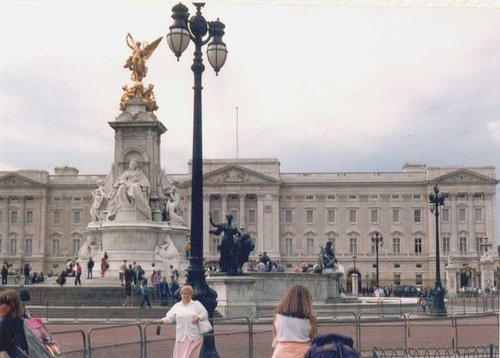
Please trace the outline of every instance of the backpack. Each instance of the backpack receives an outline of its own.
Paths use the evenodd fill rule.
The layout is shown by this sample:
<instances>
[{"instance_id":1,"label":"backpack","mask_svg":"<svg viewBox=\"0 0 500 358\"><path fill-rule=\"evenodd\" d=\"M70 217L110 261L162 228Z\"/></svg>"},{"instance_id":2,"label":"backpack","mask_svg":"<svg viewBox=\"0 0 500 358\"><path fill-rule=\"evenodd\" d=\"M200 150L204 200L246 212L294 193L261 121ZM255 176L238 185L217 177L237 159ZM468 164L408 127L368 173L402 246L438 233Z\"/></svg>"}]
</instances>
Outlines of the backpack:
<instances>
[{"instance_id":1,"label":"backpack","mask_svg":"<svg viewBox=\"0 0 500 358\"><path fill-rule=\"evenodd\" d=\"M311 346L306 353L304 357L307 358L358 358L360 357L357 351L353 347L353 338L339 334L326 334L317 336L311 341Z\"/></svg>"}]
</instances>

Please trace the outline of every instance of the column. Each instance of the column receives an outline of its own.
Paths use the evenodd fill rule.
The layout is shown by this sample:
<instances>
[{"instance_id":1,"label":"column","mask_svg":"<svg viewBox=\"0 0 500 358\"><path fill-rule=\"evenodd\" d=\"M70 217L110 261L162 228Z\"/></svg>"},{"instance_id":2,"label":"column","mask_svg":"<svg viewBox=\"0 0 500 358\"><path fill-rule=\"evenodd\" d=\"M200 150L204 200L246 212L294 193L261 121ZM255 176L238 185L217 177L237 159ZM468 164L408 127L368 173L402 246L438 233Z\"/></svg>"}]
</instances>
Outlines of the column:
<instances>
[{"instance_id":1,"label":"column","mask_svg":"<svg viewBox=\"0 0 500 358\"><path fill-rule=\"evenodd\" d=\"M6 256L8 252L9 231L9 227L10 205L10 198L11 197L8 196L4 197L5 204L3 212L3 219L2 228L3 226L2 235L2 250L1 250Z\"/></svg>"},{"instance_id":2,"label":"column","mask_svg":"<svg viewBox=\"0 0 500 358\"><path fill-rule=\"evenodd\" d=\"M358 296L358 278L359 280L358 274L354 272L351 276L352 282L352 296Z\"/></svg>"},{"instance_id":3,"label":"column","mask_svg":"<svg viewBox=\"0 0 500 358\"><path fill-rule=\"evenodd\" d=\"M239 201L240 205L239 212L239 221L240 227L246 227L245 225L247 224L245 223L246 215L245 207L246 201L246 193L240 193L239 196Z\"/></svg>"},{"instance_id":4,"label":"column","mask_svg":"<svg viewBox=\"0 0 500 358\"><path fill-rule=\"evenodd\" d=\"M220 195L221 199L221 219L220 217L221 222L225 222L225 215L228 214L227 209L227 205L228 195L226 194L222 194Z\"/></svg>"},{"instance_id":5,"label":"column","mask_svg":"<svg viewBox=\"0 0 500 358\"><path fill-rule=\"evenodd\" d=\"M268 239L270 239L269 246L272 251L273 255L280 255L280 244L279 246L280 238L280 215L279 204L280 194L272 194L272 201L271 205L272 209L272 214L271 220L272 224L272 237Z\"/></svg>"},{"instance_id":6,"label":"column","mask_svg":"<svg viewBox=\"0 0 500 358\"><path fill-rule=\"evenodd\" d=\"M18 215L19 236L18 243L18 251L20 256L24 258L25 244L25 211L25 198L26 197L22 196L19 199L20 207Z\"/></svg>"},{"instance_id":7,"label":"column","mask_svg":"<svg viewBox=\"0 0 500 358\"><path fill-rule=\"evenodd\" d=\"M466 212L468 224L467 227L469 228L467 229L469 234L468 236L467 247L467 252L473 251L473 247L475 251L475 247L476 235L474 225L474 204L473 202L474 198L474 194L473 192L469 192L468 194L467 192L467 214Z\"/></svg>"},{"instance_id":8,"label":"column","mask_svg":"<svg viewBox=\"0 0 500 358\"><path fill-rule=\"evenodd\" d=\"M257 239L255 251L258 253L265 251L264 242L264 194L258 194L257 197L257 233L258 237Z\"/></svg>"},{"instance_id":9,"label":"column","mask_svg":"<svg viewBox=\"0 0 500 358\"><path fill-rule=\"evenodd\" d=\"M208 194L204 194L203 197L203 255L205 256L209 254L210 250L210 233L209 235L210 225L209 217L210 209L210 195Z\"/></svg>"}]
</instances>

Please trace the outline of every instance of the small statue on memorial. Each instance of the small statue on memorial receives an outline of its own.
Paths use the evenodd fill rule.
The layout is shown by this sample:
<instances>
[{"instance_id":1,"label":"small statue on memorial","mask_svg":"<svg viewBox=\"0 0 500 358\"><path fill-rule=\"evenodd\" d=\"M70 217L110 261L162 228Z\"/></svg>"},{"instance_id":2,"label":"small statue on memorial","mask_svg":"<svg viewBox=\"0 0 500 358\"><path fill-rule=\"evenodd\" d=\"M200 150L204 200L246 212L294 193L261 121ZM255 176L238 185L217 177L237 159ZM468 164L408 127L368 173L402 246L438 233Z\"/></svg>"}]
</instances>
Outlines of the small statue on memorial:
<instances>
[{"instance_id":1,"label":"small statue on memorial","mask_svg":"<svg viewBox=\"0 0 500 358\"><path fill-rule=\"evenodd\" d=\"M235 237L239 232L239 231L232 222L234 217L230 214L227 214L226 217L227 223L216 224L213 220L213 217L210 213L210 224L217 229L208 231L212 234L217 235L224 233L220 245L218 245L218 249L220 252L219 266L221 272L224 272L229 275L235 275L237 271L236 264L236 246Z\"/></svg>"},{"instance_id":2,"label":"small statue on memorial","mask_svg":"<svg viewBox=\"0 0 500 358\"><path fill-rule=\"evenodd\" d=\"M168 222L173 223L184 225L184 220L182 216L182 212L180 208L180 199L177 193L177 189L173 184L167 193L166 210L166 218Z\"/></svg>"},{"instance_id":3,"label":"small statue on memorial","mask_svg":"<svg viewBox=\"0 0 500 358\"><path fill-rule=\"evenodd\" d=\"M142 170L138 169L138 165L135 160L131 160L129 164L129 169L123 172L113 186L113 187L109 194L108 215L108 220L114 220L119 209L122 208L135 208L137 212L141 213L145 219L151 219L151 213L149 203L149 192L150 186L149 181Z\"/></svg>"},{"instance_id":4,"label":"small statue on memorial","mask_svg":"<svg viewBox=\"0 0 500 358\"><path fill-rule=\"evenodd\" d=\"M321 247L320 253L319 256L319 265L320 263L322 269L333 269L336 265L337 261L333 250L332 242L328 241L326 244L325 248Z\"/></svg>"},{"instance_id":5,"label":"small statue on memorial","mask_svg":"<svg viewBox=\"0 0 500 358\"><path fill-rule=\"evenodd\" d=\"M254 250L255 246L252 241L250 235L246 233L243 227L241 227L238 235L239 237L236 243L236 270L238 274L242 274L242 267L244 263L248 262L250 252Z\"/></svg>"},{"instance_id":6,"label":"small statue on memorial","mask_svg":"<svg viewBox=\"0 0 500 358\"><path fill-rule=\"evenodd\" d=\"M163 38L161 36L150 44L145 42L135 41L131 34L128 32L126 39L127 44L132 50L132 54L127 60L124 66L132 71L131 78L134 81L141 81L146 75L148 70L146 64L146 62L151 56Z\"/></svg>"},{"instance_id":7,"label":"small statue on memorial","mask_svg":"<svg viewBox=\"0 0 500 358\"><path fill-rule=\"evenodd\" d=\"M91 218L93 222L97 222L102 221L102 210L105 206L105 201L106 195L104 189L104 183L101 179L97 182L98 188L92 191L93 202L90 209Z\"/></svg>"}]
</instances>

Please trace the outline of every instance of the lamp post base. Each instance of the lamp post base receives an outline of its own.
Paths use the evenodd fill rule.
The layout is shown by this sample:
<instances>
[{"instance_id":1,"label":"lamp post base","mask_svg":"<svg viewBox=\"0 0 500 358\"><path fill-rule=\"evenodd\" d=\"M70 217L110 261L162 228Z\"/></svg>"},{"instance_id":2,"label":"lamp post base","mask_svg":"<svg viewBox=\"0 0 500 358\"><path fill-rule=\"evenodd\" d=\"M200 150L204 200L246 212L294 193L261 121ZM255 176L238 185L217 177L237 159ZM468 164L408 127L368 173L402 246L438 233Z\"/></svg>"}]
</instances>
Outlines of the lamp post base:
<instances>
[{"instance_id":1,"label":"lamp post base","mask_svg":"<svg viewBox=\"0 0 500 358\"><path fill-rule=\"evenodd\" d=\"M191 264L187 271L187 277L186 282L193 287L194 292L193 299L200 301L208 312L209 319L213 325L213 318L215 309L217 305L217 292L208 286L205 279L205 269L195 267ZM214 337L212 333L204 336L204 339L200 357L207 358L220 358L216 350Z\"/></svg>"},{"instance_id":2,"label":"lamp post base","mask_svg":"<svg viewBox=\"0 0 500 358\"><path fill-rule=\"evenodd\" d=\"M431 313L435 314L444 315L448 314L445 306L444 299L445 293L441 286L437 286L435 289L433 300L433 306L431 312Z\"/></svg>"}]
</instances>

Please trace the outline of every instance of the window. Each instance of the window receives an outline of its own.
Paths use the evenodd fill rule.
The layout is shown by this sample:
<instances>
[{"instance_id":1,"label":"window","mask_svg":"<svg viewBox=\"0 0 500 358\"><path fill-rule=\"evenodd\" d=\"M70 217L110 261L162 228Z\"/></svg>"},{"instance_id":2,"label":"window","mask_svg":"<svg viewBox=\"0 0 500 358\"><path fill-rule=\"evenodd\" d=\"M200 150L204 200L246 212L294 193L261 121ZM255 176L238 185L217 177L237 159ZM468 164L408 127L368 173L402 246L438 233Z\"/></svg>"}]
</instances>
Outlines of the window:
<instances>
[{"instance_id":1,"label":"window","mask_svg":"<svg viewBox=\"0 0 500 358\"><path fill-rule=\"evenodd\" d=\"M27 211L26 214L26 224L28 225L32 225L33 223L33 211Z\"/></svg>"},{"instance_id":2,"label":"window","mask_svg":"<svg viewBox=\"0 0 500 358\"><path fill-rule=\"evenodd\" d=\"M467 238L465 237L460 237L459 240L459 249L461 254L465 254L467 251Z\"/></svg>"},{"instance_id":3,"label":"window","mask_svg":"<svg viewBox=\"0 0 500 358\"><path fill-rule=\"evenodd\" d=\"M474 212L475 222L482 222L483 220L483 212L482 208L475 208Z\"/></svg>"},{"instance_id":4,"label":"window","mask_svg":"<svg viewBox=\"0 0 500 358\"><path fill-rule=\"evenodd\" d=\"M314 255L316 254L314 248L314 239L312 238L308 238L306 242L306 253L309 255Z\"/></svg>"},{"instance_id":5,"label":"window","mask_svg":"<svg viewBox=\"0 0 500 358\"><path fill-rule=\"evenodd\" d=\"M287 200L292 200L292 195L286 195L285 198Z\"/></svg>"},{"instance_id":6,"label":"window","mask_svg":"<svg viewBox=\"0 0 500 358\"><path fill-rule=\"evenodd\" d=\"M458 211L458 221L461 222L465 222L466 220L466 208L459 208Z\"/></svg>"},{"instance_id":7,"label":"window","mask_svg":"<svg viewBox=\"0 0 500 358\"><path fill-rule=\"evenodd\" d=\"M17 254L17 239L10 239L9 244L9 253L14 255Z\"/></svg>"},{"instance_id":8,"label":"window","mask_svg":"<svg viewBox=\"0 0 500 358\"><path fill-rule=\"evenodd\" d=\"M466 194L464 193L460 193L457 195L458 199L466 199Z\"/></svg>"},{"instance_id":9,"label":"window","mask_svg":"<svg viewBox=\"0 0 500 358\"><path fill-rule=\"evenodd\" d=\"M443 237L442 242L442 250L443 254L449 254L450 252L450 238L448 237Z\"/></svg>"},{"instance_id":10,"label":"window","mask_svg":"<svg viewBox=\"0 0 500 358\"><path fill-rule=\"evenodd\" d=\"M335 239L328 239L327 241L332 243L332 246L331 246L334 253L336 252L335 245Z\"/></svg>"},{"instance_id":11,"label":"window","mask_svg":"<svg viewBox=\"0 0 500 358\"><path fill-rule=\"evenodd\" d=\"M378 209L372 209L370 210L371 216L371 223L378 223Z\"/></svg>"},{"instance_id":12,"label":"window","mask_svg":"<svg viewBox=\"0 0 500 358\"><path fill-rule=\"evenodd\" d=\"M349 223L354 224L357 222L357 213L356 209L350 209L349 212Z\"/></svg>"},{"instance_id":13,"label":"window","mask_svg":"<svg viewBox=\"0 0 500 358\"><path fill-rule=\"evenodd\" d=\"M400 264L394 264L394 268L400 268Z\"/></svg>"},{"instance_id":14,"label":"window","mask_svg":"<svg viewBox=\"0 0 500 358\"><path fill-rule=\"evenodd\" d=\"M256 223L256 210L254 209L250 209L248 212L248 221L251 225L252 224Z\"/></svg>"},{"instance_id":15,"label":"window","mask_svg":"<svg viewBox=\"0 0 500 358\"><path fill-rule=\"evenodd\" d=\"M55 211L53 211L53 223L56 224L60 224L61 222L61 211L57 210Z\"/></svg>"},{"instance_id":16,"label":"window","mask_svg":"<svg viewBox=\"0 0 500 358\"><path fill-rule=\"evenodd\" d=\"M394 284L396 285L400 285L401 283L401 274L399 273L395 273L394 276Z\"/></svg>"},{"instance_id":17,"label":"window","mask_svg":"<svg viewBox=\"0 0 500 358\"><path fill-rule=\"evenodd\" d=\"M310 209L307 209L306 212L306 223L313 223L314 221L314 210Z\"/></svg>"},{"instance_id":18,"label":"window","mask_svg":"<svg viewBox=\"0 0 500 358\"><path fill-rule=\"evenodd\" d=\"M399 199L399 195L392 195L392 199Z\"/></svg>"},{"instance_id":19,"label":"window","mask_svg":"<svg viewBox=\"0 0 500 358\"><path fill-rule=\"evenodd\" d=\"M474 196L474 198L478 199L482 199L483 197L483 193L475 193Z\"/></svg>"},{"instance_id":20,"label":"window","mask_svg":"<svg viewBox=\"0 0 500 358\"><path fill-rule=\"evenodd\" d=\"M354 200L358 197L355 195L349 195L349 199L352 200Z\"/></svg>"},{"instance_id":21,"label":"window","mask_svg":"<svg viewBox=\"0 0 500 358\"><path fill-rule=\"evenodd\" d=\"M414 243L415 241L415 254L417 255L421 255L422 253L422 238L415 238Z\"/></svg>"},{"instance_id":22,"label":"window","mask_svg":"<svg viewBox=\"0 0 500 358\"><path fill-rule=\"evenodd\" d=\"M0 225L4 224L3 223L3 213L4 212L0 211Z\"/></svg>"},{"instance_id":23,"label":"window","mask_svg":"<svg viewBox=\"0 0 500 358\"><path fill-rule=\"evenodd\" d=\"M372 194L374 195L370 195L370 199L378 199L378 195Z\"/></svg>"},{"instance_id":24,"label":"window","mask_svg":"<svg viewBox=\"0 0 500 358\"><path fill-rule=\"evenodd\" d=\"M326 197L330 200L336 199L335 198L335 196L333 195L329 195Z\"/></svg>"},{"instance_id":25,"label":"window","mask_svg":"<svg viewBox=\"0 0 500 358\"><path fill-rule=\"evenodd\" d=\"M52 254L55 256L60 254L60 240L58 239L53 239L52 242Z\"/></svg>"},{"instance_id":26,"label":"window","mask_svg":"<svg viewBox=\"0 0 500 358\"><path fill-rule=\"evenodd\" d=\"M423 277L422 273L416 273L416 277L415 282L416 285L422 285L423 283Z\"/></svg>"},{"instance_id":27,"label":"window","mask_svg":"<svg viewBox=\"0 0 500 358\"><path fill-rule=\"evenodd\" d=\"M11 224L17 224L18 220L18 212L16 211L11 211Z\"/></svg>"},{"instance_id":28,"label":"window","mask_svg":"<svg viewBox=\"0 0 500 358\"><path fill-rule=\"evenodd\" d=\"M221 222L221 218L220 211L218 210L213 210L212 217L213 217L213 221L216 223L220 223Z\"/></svg>"},{"instance_id":29,"label":"window","mask_svg":"<svg viewBox=\"0 0 500 358\"><path fill-rule=\"evenodd\" d=\"M421 209L414 209L414 222L417 223L421 223L422 221L421 213Z\"/></svg>"},{"instance_id":30,"label":"window","mask_svg":"<svg viewBox=\"0 0 500 358\"><path fill-rule=\"evenodd\" d=\"M285 255L287 256L291 256L293 247L292 246L292 240L291 238L287 238L286 240L285 238Z\"/></svg>"},{"instance_id":31,"label":"window","mask_svg":"<svg viewBox=\"0 0 500 358\"><path fill-rule=\"evenodd\" d=\"M210 241L210 253L213 255L217 255L218 253L218 252L217 248L220 243L220 238L218 237L212 237Z\"/></svg>"},{"instance_id":32,"label":"window","mask_svg":"<svg viewBox=\"0 0 500 358\"><path fill-rule=\"evenodd\" d=\"M73 223L76 224L80 224L81 222L81 210L74 210L73 213Z\"/></svg>"},{"instance_id":33,"label":"window","mask_svg":"<svg viewBox=\"0 0 500 358\"><path fill-rule=\"evenodd\" d=\"M357 239L355 238L350 238L350 254L357 254Z\"/></svg>"},{"instance_id":34,"label":"window","mask_svg":"<svg viewBox=\"0 0 500 358\"><path fill-rule=\"evenodd\" d=\"M32 255L32 248L33 240L31 239L26 239L25 242L25 255L30 256Z\"/></svg>"},{"instance_id":35,"label":"window","mask_svg":"<svg viewBox=\"0 0 500 358\"><path fill-rule=\"evenodd\" d=\"M413 196L413 200L414 199L416 200L421 199L421 195L417 194L414 194Z\"/></svg>"},{"instance_id":36,"label":"window","mask_svg":"<svg viewBox=\"0 0 500 358\"><path fill-rule=\"evenodd\" d=\"M422 268L422 264L421 263L417 263L416 266L416 268Z\"/></svg>"},{"instance_id":37,"label":"window","mask_svg":"<svg viewBox=\"0 0 500 358\"><path fill-rule=\"evenodd\" d=\"M335 213L336 214L334 209L328 209L327 213L328 223L333 224L331 223L335 223L336 217Z\"/></svg>"},{"instance_id":38,"label":"window","mask_svg":"<svg viewBox=\"0 0 500 358\"><path fill-rule=\"evenodd\" d=\"M400 221L400 209L392 209L392 222L395 223L399 223Z\"/></svg>"},{"instance_id":39,"label":"window","mask_svg":"<svg viewBox=\"0 0 500 358\"><path fill-rule=\"evenodd\" d=\"M76 255L78 254L80 246L80 239L78 238L74 238L72 242L72 253Z\"/></svg>"},{"instance_id":40,"label":"window","mask_svg":"<svg viewBox=\"0 0 500 358\"><path fill-rule=\"evenodd\" d=\"M238 223L239 221L239 213L237 209L232 209L231 208L230 213L233 217L233 221L234 223Z\"/></svg>"},{"instance_id":41,"label":"window","mask_svg":"<svg viewBox=\"0 0 500 358\"><path fill-rule=\"evenodd\" d=\"M401 249L400 238L393 238L393 253L397 255L399 255L401 251Z\"/></svg>"},{"instance_id":42,"label":"window","mask_svg":"<svg viewBox=\"0 0 500 358\"><path fill-rule=\"evenodd\" d=\"M307 195L306 198L306 200L313 200L314 198L314 196L312 195Z\"/></svg>"},{"instance_id":43,"label":"window","mask_svg":"<svg viewBox=\"0 0 500 358\"><path fill-rule=\"evenodd\" d=\"M0 253L2 253L2 248L3 242L1 238L1 235L0 238Z\"/></svg>"},{"instance_id":44,"label":"window","mask_svg":"<svg viewBox=\"0 0 500 358\"><path fill-rule=\"evenodd\" d=\"M292 222L292 210L285 210L285 223L287 224L291 224Z\"/></svg>"},{"instance_id":45,"label":"window","mask_svg":"<svg viewBox=\"0 0 500 358\"><path fill-rule=\"evenodd\" d=\"M449 214L449 208L443 208L441 213L442 215L442 221L444 222L448 222L450 221Z\"/></svg>"},{"instance_id":46,"label":"window","mask_svg":"<svg viewBox=\"0 0 500 358\"><path fill-rule=\"evenodd\" d=\"M81 201L81 197L76 197L75 196L74 201Z\"/></svg>"}]
</instances>

